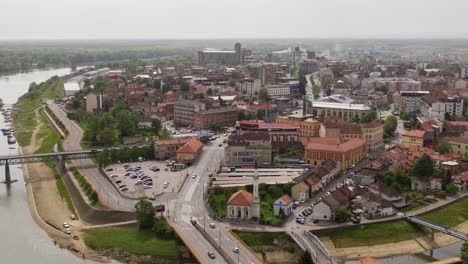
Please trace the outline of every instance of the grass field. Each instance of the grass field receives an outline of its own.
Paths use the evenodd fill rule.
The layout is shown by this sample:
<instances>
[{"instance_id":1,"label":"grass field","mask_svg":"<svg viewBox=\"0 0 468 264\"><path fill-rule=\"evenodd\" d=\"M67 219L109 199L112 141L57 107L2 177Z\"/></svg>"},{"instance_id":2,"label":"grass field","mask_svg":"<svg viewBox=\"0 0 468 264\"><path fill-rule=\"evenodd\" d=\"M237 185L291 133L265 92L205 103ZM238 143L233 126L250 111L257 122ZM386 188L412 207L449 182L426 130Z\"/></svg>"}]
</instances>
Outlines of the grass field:
<instances>
[{"instance_id":1,"label":"grass field","mask_svg":"<svg viewBox=\"0 0 468 264\"><path fill-rule=\"evenodd\" d=\"M427 234L430 232L425 229L409 223L405 221L396 221L387 223L366 225L357 226L349 228L345 228L333 231L327 235L332 241L337 248L374 245L381 244L390 243L399 241L413 239Z\"/></svg>"},{"instance_id":2,"label":"grass field","mask_svg":"<svg viewBox=\"0 0 468 264\"><path fill-rule=\"evenodd\" d=\"M235 231L234 233L243 241L249 246L253 247L254 246L274 246L275 242L282 241L286 239L287 239L287 235L285 233L281 232L270 233L254 232L243 232Z\"/></svg>"},{"instance_id":3,"label":"grass field","mask_svg":"<svg viewBox=\"0 0 468 264\"><path fill-rule=\"evenodd\" d=\"M468 220L468 198L466 198L453 204L447 207L437 211L422 216L422 218L432 221L436 223L444 225L449 227L453 227L462 223Z\"/></svg>"},{"instance_id":4,"label":"grass field","mask_svg":"<svg viewBox=\"0 0 468 264\"><path fill-rule=\"evenodd\" d=\"M158 238L149 230L141 231L136 228L115 228L113 229L103 229L85 230L85 241L86 245L93 249L103 249L116 248L135 255L146 255L158 258L175 259L180 259L180 253L178 249L176 240L172 239L164 239Z\"/></svg>"},{"instance_id":5,"label":"grass field","mask_svg":"<svg viewBox=\"0 0 468 264\"><path fill-rule=\"evenodd\" d=\"M431 232L427 229L417 225L411 224L405 221L396 221L394 222L356 226L349 228L345 228L334 231L327 234L331 239L336 247L347 247L373 245L402 241L416 238L430 233ZM468 200L466 198L447 207L423 216L422 217L429 220L449 227L453 227L468 220Z\"/></svg>"}]
</instances>

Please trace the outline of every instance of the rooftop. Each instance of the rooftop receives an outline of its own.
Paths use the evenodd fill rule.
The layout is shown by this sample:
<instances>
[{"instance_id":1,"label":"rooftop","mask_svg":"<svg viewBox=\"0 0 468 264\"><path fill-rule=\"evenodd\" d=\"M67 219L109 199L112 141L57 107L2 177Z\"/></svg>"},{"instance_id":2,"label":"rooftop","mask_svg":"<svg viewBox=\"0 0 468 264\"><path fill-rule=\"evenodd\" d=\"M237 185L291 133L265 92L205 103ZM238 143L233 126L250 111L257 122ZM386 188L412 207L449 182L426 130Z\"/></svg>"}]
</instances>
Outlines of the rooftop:
<instances>
[{"instance_id":1,"label":"rooftop","mask_svg":"<svg viewBox=\"0 0 468 264\"><path fill-rule=\"evenodd\" d=\"M415 129L408 131L403 134L403 136L412 137L423 138L425 133L425 131L420 130L416 130Z\"/></svg>"},{"instance_id":2,"label":"rooftop","mask_svg":"<svg viewBox=\"0 0 468 264\"><path fill-rule=\"evenodd\" d=\"M343 109L346 110L355 110L366 111L371 110L371 108L363 104L349 104L343 103L325 102L313 101L312 103L312 107L325 108Z\"/></svg>"},{"instance_id":3,"label":"rooftop","mask_svg":"<svg viewBox=\"0 0 468 264\"><path fill-rule=\"evenodd\" d=\"M231 195L230 199L228 200L227 205L249 206L251 206L253 202L253 194L244 190L241 190Z\"/></svg>"}]
</instances>

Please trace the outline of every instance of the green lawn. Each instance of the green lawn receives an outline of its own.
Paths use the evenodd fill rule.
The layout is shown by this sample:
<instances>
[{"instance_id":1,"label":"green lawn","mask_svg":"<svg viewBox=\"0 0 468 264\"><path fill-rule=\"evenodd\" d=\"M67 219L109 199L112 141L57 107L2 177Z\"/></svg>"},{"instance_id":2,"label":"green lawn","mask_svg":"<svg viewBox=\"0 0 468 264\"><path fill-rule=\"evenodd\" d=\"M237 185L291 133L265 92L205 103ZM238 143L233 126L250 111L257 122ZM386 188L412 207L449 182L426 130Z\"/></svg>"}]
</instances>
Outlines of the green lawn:
<instances>
[{"instance_id":1,"label":"green lawn","mask_svg":"<svg viewBox=\"0 0 468 264\"><path fill-rule=\"evenodd\" d=\"M445 208L422 216L422 218L432 221L436 223L450 227L453 227L462 223L468 220L468 198L464 198L464 199L453 204Z\"/></svg>"},{"instance_id":2,"label":"green lawn","mask_svg":"<svg viewBox=\"0 0 468 264\"><path fill-rule=\"evenodd\" d=\"M103 249L116 248L135 255L147 255L158 258L175 259L180 259L180 253L177 247L177 243L175 239L164 239L158 238L149 230L141 231L136 228L110 228L108 229L103 229L85 230L85 241L86 245L93 249Z\"/></svg>"},{"instance_id":3,"label":"green lawn","mask_svg":"<svg viewBox=\"0 0 468 264\"><path fill-rule=\"evenodd\" d=\"M44 115L40 114L39 119L39 120L42 124L43 125L41 129L37 132L36 137L37 140L41 141L41 146L34 152L37 153L47 153L52 151L54 146L54 145L58 143L60 139L59 137L53 128L49 124Z\"/></svg>"},{"instance_id":4,"label":"green lawn","mask_svg":"<svg viewBox=\"0 0 468 264\"><path fill-rule=\"evenodd\" d=\"M249 246L251 247L256 246L272 246L276 245L275 242L283 241L288 238L286 234L282 232L267 233L265 232L246 232L234 231L235 236L236 235Z\"/></svg>"},{"instance_id":5,"label":"green lawn","mask_svg":"<svg viewBox=\"0 0 468 264\"><path fill-rule=\"evenodd\" d=\"M403 210L402 211L402 212L407 213L411 212L416 211L425 207L429 205L426 204L421 204L407 208Z\"/></svg>"},{"instance_id":6,"label":"green lawn","mask_svg":"<svg viewBox=\"0 0 468 264\"><path fill-rule=\"evenodd\" d=\"M356 226L337 230L327 234L331 239L336 247L347 247L373 245L382 244L412 239L431 233L429 230L420 226L403 221L396 221L394 222ZM447 207L423 216L422 217L439 224L445 225L449 227L453 227L462 223L468 220L468 199L466 198L461 201L455 203ZM414 210L419 209L415 207Z\"/></svg>"},{"instance_id":7,"label":"green lawn","mask_svg":"<svg viewBox=\"0 0 468 264\"><path fill-rule=\"evenodd\" d=\"M387 223L375 224L356 226L348 228L339 229L327 234L337 248L375 245L395 242L399 241L413 239L427 234L430 232L425 229L409 223L405 221L396 221Z\"/></svg>"}]
</instances>

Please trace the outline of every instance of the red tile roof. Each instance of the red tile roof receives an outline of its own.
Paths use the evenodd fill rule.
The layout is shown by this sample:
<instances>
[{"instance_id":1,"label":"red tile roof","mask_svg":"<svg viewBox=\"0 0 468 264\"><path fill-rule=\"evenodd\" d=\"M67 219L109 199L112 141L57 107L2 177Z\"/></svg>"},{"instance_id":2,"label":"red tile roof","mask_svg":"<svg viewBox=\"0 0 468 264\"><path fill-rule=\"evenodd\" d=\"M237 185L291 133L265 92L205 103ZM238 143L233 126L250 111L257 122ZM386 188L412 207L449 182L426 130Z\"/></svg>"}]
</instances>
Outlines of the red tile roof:
<instances>
[{"instance_id":1,"label":"red tile roof","mask_svg":"<svg viewBox=\"0 0 468 264\"><path fill-rule=\"evenodd\" d=\"M352 138L341 142L339 138L336 138L331 140L327 138L313 138L312 143L310 139L306 146L306 150L318 150L325 151L342 152L346 152L357 148L363 146L367 144L365 140L357 138Z\"/></svg>"},{"instance_id":2,"label":"red tile roof","mask_svg":"<svg viewBox=\"0 0 468 264\"><path fill-rule=\"evenodd\" d=\"M251 206L253 202L253 194L244 190L241 190L231 195L230 199L228 200L227 205L249 206Z\"/></svg>"},{"instance_id":3,"label":"red tile roof","mask_svg":"<svg viewBox=\"0 0 468 264\"><path fill-rule=\"evenodd\" d=\"M361 258L360 263L363 264L379 264L379 262L370 257L366 256L366 257Z\"/></svg>"},{"instance_id":4,"label":"red tile roof","mask_svg":"<svg viewBox=\"0 0 468 264\"><path fill-rule=\"evenodd\" d=\"M452 176L452 179L458 180L466 182L468 182L468 171L463 171L465 172L462 172L456 175Z\"/></svg>"},{"instance_id":5,"label":"red tile roof","mask_svg":"<svg viewBox=\"0 0 468 264\"><path fill-rule=\"evenodd\" d=\"M286 194L282 196L278 199L276 200L280 200L283 204L287 205L293 202L293 199L287 194Z\"/></svg>"},{"instance_id":6,"label":"red tile roof","mask_svg":"<svg viewBox=\"0 0 468 264\"><path fill-rule=\"evenodd\" d=\"M448 137L446 138L450 141L457 142L461 143L468 144L468 138L464 137Z\"/></svg>"},{"instance_id":7,"label":"red tile roof","mask_svg":"<svg viewBox=\"0 0 468 264\"><path fill-rule=\"evenodd\" d=\"M203 143L199 141L196 137L192 137L187 143L176 151L176 153L196 153L202 148L203 144Z\"/></svg>"},{"instance_id":8,"label":"red tile roof","mask_svg":"<svg viewBox=\"0 0 468 264\"><path fill-rule=\"evenodd\" d=\"M384 123L375 120L373 121L372 121L368 123L363 125L363 128L376 128L384 125L382 124Z\"/></svg>"},{"instance_id":9,"label":"red tile roof","mask_svg":"<svg viewBox=\"0 0 468 264\"><path fill-rule=\"evenodd\" d=\"M403 136L413 137L422 138L424 137L425 131L419 130L413 130L415 129L408 131L403 134Z\"/></svg>"},{"instance_id":10,"label":"red tile roof","mask_svg":"<svg viewBox=\"0 0 468 264\"><path fill-rule=\"evenodd\" d=\"M182 144L187 144L185 143L189 142L190 138L182 138L178 139L174 139L164 140L160 140L156 141L156 145L165 145Z\"/></svg>"}]
</instances>

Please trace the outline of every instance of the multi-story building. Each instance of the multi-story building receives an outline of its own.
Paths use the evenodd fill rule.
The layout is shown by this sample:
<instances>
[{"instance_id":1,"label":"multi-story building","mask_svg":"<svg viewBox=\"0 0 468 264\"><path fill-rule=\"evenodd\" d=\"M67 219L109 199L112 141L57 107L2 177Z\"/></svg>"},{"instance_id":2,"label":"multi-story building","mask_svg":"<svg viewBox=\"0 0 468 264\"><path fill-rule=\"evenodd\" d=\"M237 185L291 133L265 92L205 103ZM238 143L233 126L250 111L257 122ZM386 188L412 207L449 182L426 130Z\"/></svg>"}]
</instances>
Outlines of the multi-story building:
<instances>
[{"instance_id":1,"label":"multi-story building","mask_svg":"<svg viewBox=\"0 0 468 264\"><path fill-rule=\"evenodd\" d=\"M404 111L408 113L414 113L420 109L421 103L421 98L425 96L430 94L430 92L428 91L408 91L404 90L406 91L400 91L400 93L399 100L395 100L395 110Z\"/></svg>"},{"instance_id":2,"label":"multi-story building","mask_svg":"<svg viewBox=\"0 0 468 264\"><path fill-rule=\"evenodd\" d=\"M245 79L238 81L236 84L236 90L248 95L250 97L257 97L261 87L261 83L260 79Z\"/></svg>"},{"instance_id":3,"label":"multi-story building","mask_svg":"<svg viewBox=\"0 0 468 264\"><path fill-rule=\"evenodd\" d=\"M308 138L303 140L305 147L305 155L304 160L311 165L322 165L327 160L332 160L340 162L342 171L357 163L364 158L368 151L367 144L365 140L357 138L345 139L336 137L332 138L328 137L329 138Z\"/></svg>"},{"instance_id":4,"label":"multi-story building","mask_svg":"<svg viewBox=\"0 0 468 264\"><path fill-rule=\"evenodd\" d=\"M300 135L298 126L286 123L267 123L261 120L245 120L243 121L238 121L236 125L236 130L241 131L266 132L272 142L277 143L287 143L300 142Z\"/></svg>"},{"instance_id":5,"label":"multi-story building","mask_svg":"<svg viewBox=\"0 0 468 264\"><path fill-rule=\"evenodd\" d=\"M402 136L402 146L406 148L415 147L423 147L424 141L424 136L425 132L421 130L414 130L414 129L404 133Z\"/></svg>"},{"instance_id":6,"label":"multi-story building","mask_svg":"<svg viewBox=\"0 0 468 264\"><path fill-rule=\"evenodd\" d=\"M154 144L155 155L155 159L162 160L170 158L175 158L176 156L176 151L180 148L184 146L188 141L189 143L190 138L179 138L181 139L160 140L156 140Z\"/></svg>"},{"instance_id":7,"label":"multi-story building","mask_svg":"<svg viewBox=\"0 0 468 264\"><path fill-rule=\"evenodd\" d=\"M298 84L297 82L293 83L289 83L273 84L266 85L266 88L269 96L272 97L289 97L291 94L292 86L294 86Z\"/></svg>"},{"instance_id":8,"label":"multi-story building","mask_svg":"<svg viewBox=\"0 0 468 264\"><path fill-rule=\"evenodd\" d=\"M198 63L201 65L212 64L233 65L244 64L244 58L251 55L253 51L241 48L241 44L237 42L234 46L234 50L229 51L225 50L207 50L198 52Z\"/></svg>"},{"instance_id":9,"label":"multi-story building","mask_svg":"<svg viewBox=\"0 0 468 264\"><path fill-rule=\"evenodd\" d=\"M362 125L363 137L367 142L368 146L371 151L383 148L384 144L383 142L384 128L384 124L378 121L371 121L370 123L364 124Z\"/></svg>"},{"instance_id":10,"label":"multi-story building","mask_svg":"<svg viewBox=\"0 0 468 264\"><path fill-rule=\"evenodd\" d=\"M178 100L174 105L174 117L175 125L178 126L193 126L194 124L194 113L203 110L205 110L205 104L201 102L190 100Z\"/></svg>"},{"instance_id":11,"label":"multi-story building","mask_svg":"<svg viewBox=\"0 0 468 264\"><path fill-rule=\"evenodd\" d=\"M324 102L316 101L310 102L310 101L306 103L306 108L307 114L315 117L336 116L341 119L345 121L350 121L357 117L361 117L368 111L372 109L364 104L350 104L342 103Z\"/></svg>"},{"instance_id":12,"label":"multi-story building","mask_svg":"<svg viewBox=\"0 0 468 264\"><path fill-rule=\"evenodd\" d=\"M93 93L89 93L85 98L84 96L85 108L86 112L90 113L94 113L94 112L99 110L102 109L102 94L96 95L98 94L91 92Z\"/></svg>"},{"instance_id":13,"label":"multi-story building","mask_svg":"<svg viewBox=\"0 0 468 264\"><path fill-rule=\"evenodd\" d=\"M352 138L358 138L362 139L363 133L360 125L358 124L344 121L334 116L326 116L322 122L320 128L320 134L319 132L320 137L340 137L345 139Z\"/></svg>"},{"instance_id":14,"label":"multi-story building","mask_svg":"<svg viewBox=\"0 0 468 264\"><path fill-rule=\"evenodd\" d=\"M468 65L462 65L461 68L461 76L460 78L462 79L466 77L468 77Z\"/></svg>"},{"instance_id":15,"label":"multi-story building","mask_svg":"<svg viewBox=\"0 0 468 264\"><path fill-rule=\"evenodd\" d=\"M461 155L464 157L468 157L468 138L464 137L448 137L449 145L450 143L452 150L450 150L454 153L456 153Z\"/></svg>"},{"instance_id":16,"label":"multi-story building","mask_svg":"<svg viewBox=\"0 0 468 264\"><path fill-rule=\"evenodd\" d=\"M397 77L383 78L380 77L376 78L366 78L362 80L361 84L362 88L378 88L387 87L389 92L402 91L402 90L409 91L414 91L421 90L421 82L408 78L395 78Z\"/></svg>"},{"instance_id":17,"label":"multi-story building","mask_svg":"<svg viewBox=\"0 0 468 264\"><path fill-rule=\"evenodd\" d=\"M300 127L299 128L300 136L303 137L319 137L320 123L318 120L313 119L311 115L304 115L300 113L295 114L276 118L276 122L282 124L289 124Z\"/></svg>"},{"instance_id":18,"label":"multi-story building","mask_svg":"<svg viewBox=\"0 0 468 264\"><path fill-rule=\"evenodd\" d=\"M453 117L463 117L463 99L457 96L451 97L446 96L436 97L432 97L430 95L422 97L422 101L420 105L420 109L421 113L428 118L432 119L436 119L440 121L444 121L446 119L447 115Z\"/></svg>"},{"instance_id":19,"label":"multi-story building","mask_svg":"<svg viewBox=\"0 0 468 264\"><path fill-rule=\"evenodd\" d=\"M233 107L222 107L218 108L213 108L204 110L196 111L194 114L194 119L193 126L197 128L207 129L211 126L216 124L222 126L234 126L238 118L238 109Z\"/></svg>"},{"instance_id":20,"label":"multi-story building","mask_svg":"<svg viewBox=\"0 0 468 264\"><path fill-rule=\"evenodd\" d=\"M267 165L271 164L272 158L272 143L269 136L267 132L242 132L231 134L228 138L228 144L225 150L225 160L227 164L232 165L254 165L256 161L258 164Z\"/></svg>"},{"instance_id":21,"label":"multi-story building","mask_svg":"<svg viewBox=\"0 0 468 264\"><path fill-rule=\"evenodd\" d=\"M308 60L303 60L303 61L299 63L299 73L304 74L302 75L307 75L318 71L320 67L320 65L318 61L314 59L306 59Z\"/></svg>"}]
</instances>

